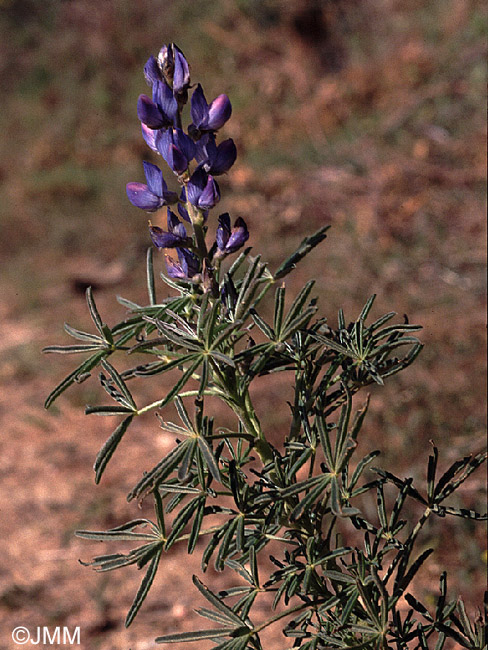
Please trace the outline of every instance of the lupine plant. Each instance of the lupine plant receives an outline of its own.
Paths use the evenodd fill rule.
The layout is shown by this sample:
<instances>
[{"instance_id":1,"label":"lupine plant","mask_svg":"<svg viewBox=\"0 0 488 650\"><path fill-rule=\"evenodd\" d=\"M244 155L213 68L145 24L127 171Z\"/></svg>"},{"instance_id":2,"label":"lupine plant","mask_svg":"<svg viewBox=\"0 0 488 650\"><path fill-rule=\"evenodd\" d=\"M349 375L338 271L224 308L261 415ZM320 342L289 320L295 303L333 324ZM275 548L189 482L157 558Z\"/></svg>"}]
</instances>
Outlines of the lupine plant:
<instances>
[{"instance_id":1,"label":"lupine plant","mask_svg":"<svg viewBox=\"0 0 488 650\"><path fill-rule=\"evenodd\" d=\"M317 315L318 303L312 279L292 298L287 297L284 279L326 237L327 225L303 240L297 250L275 269L245 247L250 235L245 221L225 213L211 217L221 197L217 177L229 171L237 157L233 139L218 140L218 132L231 116L231 100L223 93L208 103L200 83L192 86L188 62L177 45L170 44L148 60L143 71L152 94L139 96L137 112L148 147L166 162L178 191L169 190L160 168L151 162L143 162L146 183L128 182L126 195L134 206L149 213L166 210L167 229L149 223L149 234L155 249L166 252L166 274L160 274L171 295L159 300L153 268L153 246L147 251L147 305L117 298L129 313L122 322L109 327L99 315L91 289L85 294L95 331L85 333L66 324L65 331L80 342L73 345L47 347L45 352L86 354L85 360L49 394L46 408L71 385L85 381L95 368L110 403L86 406L86 414L121 418L94 461L96 484L134 419L153 410L173 443L172 450L153 467L146 467L127 497L130 502L154 501L154 519L137 518L106 531L78 531L76 535L91 540L133 542L132 551L97 556L88 565L103 572L134 565L146 572L125 621L130 626L149 592L161 560L176 545L200 555L202 573L211 565L233 576L229 588L219 591L193 575L193 583L207 603L195 611L211 623L201 630L159 636L156 641L163 644L208 640L219 650L263 649L260 631L277 624L284 635L281 647L315 650L329 648L428 649L458 646L482 650L486 644L481 616L471 622L462 601L448 600L445 572L440 577L437 599L424 606L408 589L433 549L416 550L421 531L430 518L459 517L479 521L487 516L449 505L449 498L487 457L483 453L462 458L439 474L437 448L428 457L425 485L372 465L379 453L378 449L357 458L358 439L368 408L368 399L358 405L355 394L373 384L382 384L414 361L422 347L407 319L393 325L394 311L371 322L369 316L375 296L369 298L356 319L349 321L341 310L336 325ZM256 378L284 371L294 380L294 397L288 402L289 422L278 443L262 425L253 405L251 386ZM132 387L143 379L156 382L167 373L173 380L157 401L149 404L137 401ZM215 422L215 401L221 401L235 422L230 429ZM254 605L263 601L269 605L269 615L256 621ZM183 115L191 93L189 127L183 129ZM421 506L421 517L412 521L411 501ZM171 403L178 418L171 422L166 414ZM271 299L273 307L263 312L264 301Z\"/></svg>"}]
</instances>

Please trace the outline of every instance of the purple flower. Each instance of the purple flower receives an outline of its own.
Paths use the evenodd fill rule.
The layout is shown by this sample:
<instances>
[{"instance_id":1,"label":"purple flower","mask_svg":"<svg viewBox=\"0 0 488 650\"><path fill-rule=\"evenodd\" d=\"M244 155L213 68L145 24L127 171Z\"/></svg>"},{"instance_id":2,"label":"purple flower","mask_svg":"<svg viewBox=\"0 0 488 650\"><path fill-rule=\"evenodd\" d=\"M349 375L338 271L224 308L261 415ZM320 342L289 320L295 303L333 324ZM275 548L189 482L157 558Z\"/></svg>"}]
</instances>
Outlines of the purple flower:
<instances>
[{"instance_id":1,"label":"purple flower","mask_svg":"<svg viewBox=\"0 0 488 650\"><path fill-rule=\"evenodd\" d=\"M211 133L206 133L197 143L197 149L196 158L199 163L202 163L203 168L209 173L213 175L220 175L227 172L231 168L235 161L237 156L237 150L234 141L230 139L225 140L217 146L215 140L215 136Z\"/></svg>"},{"instance_id":2,"label":"purple flower","mask_svg":"<svg viewBox=\"0 0 488 650\"><path fill-rule=\"evenodd\" d=\"M158 63L164 77L170 86L172 86L174 96L186 102L187 97L186 92L190 84L190 74L188 62L180 49L173 43L168 46L164 45L161 49L158 56Z\"/></svg>"},{"instance_id":3,"label":"purple flower","mask_svg":"<svg viewBox=\"0 0 488 650\"><path fill-rule=\"evenodd\" d=\"M219 225L216 234L216 242L218 250L216 254L217 258L235 252L242 247L249 237L249 233L245 221L240 217L236 219L234 226L231 231L230 222L230 217L227 212L219 216Z\"/></svg>"},{"instance_id":4,"label":"purple flower","mask_svg":"<svg viewBox=\"0 0 488 650\"><path fill-rule=\"evenodd\" d=\"M202 87L198 84L191 98L191 114L194 129L201 131L215 131L222 127L231 116L232 108L229 98L225 94L221 94L208 105Z\"/></svg>"},{"instance_id":5,"label":"purple flower","mask_svg":"<svg viewBox=\"0 0 488 650\"><path fill-rule=\"evenodd\" d=\"M180 174L184 173L187 169L190 161L194 158L196 150L196 146L192 139L184 133L180 128L175 129L170 129L158 132L155 141L157 150L175 173Z\"/></svg>"},{"instance_id":6,"label":"purple flower","mask_svg":"<svg viewBox=\"0 0 488 650\"><path fill-rule=\"evenodd\" d=\"M176 202L178 198L176 193L168 190L161 171L157 166L144 160L143 165L146 178L147 184L136 182L128 183L126 187L127 195L132 204L148 212L154 212L163 206Z\"/></svg>"},{"instance_id":7,"label":"purple flower","mask_svg":"<svg viewBox=\"0 0 488 650\"><path fill-rule=\"evenodd\" d=\"M178 261L175 260L168 256L165 257L165 261L167 270L169 276L176 279L190 279L199 272L199 261L196 255L185 249L177 248Z\"/></svg>"},{"instance_id":8,"label":"purple flower","mask_svg":"<svg viewBox=\"0 0 488 650\"><path fill-rule=\"evenodd\" d=\"M180 196L179 202L177 207L180 217L186 221L191 223L191 220L187 210L186 205L187 200L185 188L183 186ZM201 213L203 217L204 221L206 221L208 216L208 210L202 210Z\"/></svg>"},{"instance_id":9,"label":"purple flower","mask_svg":"<svg viewBox=\"0 0 488 650\"><path fill-rule=\"evenodd\" d=\"M220 191L217 182L200 167L195 170L187 186L187 198L191 204L200 209L204 210L213 208L220 199Z\"/></svg>"},{"instance_id":10,"label":"purple flower","mask_svg":"<svg viewBox=\"0 0 488 650\"><path fill-rule=\"evenodd\" d=\"M152 129L159 129L173 126L178 112L178 105L169 86L163 81L156 80L152 85L153 94L152 100L146 95L140 95L138 99L137 108L137 114L140 121L148 127Z\"/></svg>"},{"instance_id":11,"label":"purple flower","mask_svg":"<svg viewBox=\"0 0 488 650\"><path fill-rule=\"evenodd\" d=\"M190 243L185 227L178 219L176 215L168 208L167 211L167 216L168 232L163 231L160 227L150 225L150 236L155 246L159 248L173 248L186 245Z\"/></svg>"}]
</instances>

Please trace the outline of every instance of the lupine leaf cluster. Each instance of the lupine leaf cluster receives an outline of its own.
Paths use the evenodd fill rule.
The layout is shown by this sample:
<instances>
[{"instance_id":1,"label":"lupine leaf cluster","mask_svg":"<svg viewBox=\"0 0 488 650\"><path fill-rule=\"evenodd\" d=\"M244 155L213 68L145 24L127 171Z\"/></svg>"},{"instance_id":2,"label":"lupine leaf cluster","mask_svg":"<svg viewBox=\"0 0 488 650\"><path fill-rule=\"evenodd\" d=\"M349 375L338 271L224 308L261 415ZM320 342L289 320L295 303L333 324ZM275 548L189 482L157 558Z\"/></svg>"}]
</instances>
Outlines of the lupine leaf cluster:
<instances>
[{"instance_id":1,"label":"lupine leaf cluster","mask_svg":"<svg viewBox=\"0 0 488 650\"><path fill-rule=\"evenodd\" d=\"M234 586L218 592L194 575L193 582L205 603L195 611L209 623L197 631L159 635L161 645L210 639L218 650L263 649L259 633L269 625L281 626L284 647L317 650L325 648L413 648L441 650L449 639L466 648L484 649L486 641L482 618L471 621L461 600L448 600L446 573L441 574L435 607L423 605L410 591L412 582L433 550L416 548L422 529L429 518L460 517L473 520L485 519L487 515L450 506L449 498L486 459L485 453L465 457L439 473L437 449L434 445L420 485L377 466L380 449L359 456L358 442L370 399L359 401L354 395L373 384L381 385L415 361L423 346L415 335L420 328L390 312L374 320L369 317L375 296L371 296L353 320L340 311L334 323L318 314L318 293L312 279L294 297L288 296L284 278L327 237L327 224L306 239L275 270L248 246L249 230L243 218L214 213L221 196L217 177L230 171L238 152L232 139L219 139L219 132L232 115L231 101L224 93L208 102L201 85L192 83L189 64L179 47L171 43L147 61L143 72L151 94L139 96L136 110L151 158L162 157L166 171L148 160L143 163L145 182L128 182L126 194L133 205L150 214L166 212L166 228L148 223L152 246L146 255L148 300L144 305L119 297L128 315L113 327L104 323L90 288L86 295L93 331L86 332L64 325L76 344L44 348L49 353L83 354L84 359L47 397L46 408L73 384L83 382L96 371L106 398L85 408L88 415L111 416L118 422L94 461L94 478L98 484L135 418L153 410L161 427L173 441L172 449L152 467L146 467L126 498L132 503L151 498L154 504L154 519L137 518L106 531L78 531L78 536L92 540L130 542L132 550L97 556L88 564L101 573L134 564L145 573L125 622L130 625L148 594L162 559L176 544L200 555L203 574L210 566L233 575ZM263 428L253 404L251 386L256 378L280 372L289 373L295 393L288 405L289 423L279 441ZM143 378L156 384L168 373L160 398L150 404L140 400L138 385ZM222 402L235 420L231 430L215 421L215 400ZM154 277L153 249L165 254L166 273ZM252 607L264 597L270 605L269 617L257 621ZM412 501L424 512L412 522ZM374 502L374 516L365 514L365 501ZM167 405L173 404L178 418L168 419ZM270 559L273 568L264 570L260 558ZM170 297L160 298L165 285Z\"/></svg>"}]
</instances>

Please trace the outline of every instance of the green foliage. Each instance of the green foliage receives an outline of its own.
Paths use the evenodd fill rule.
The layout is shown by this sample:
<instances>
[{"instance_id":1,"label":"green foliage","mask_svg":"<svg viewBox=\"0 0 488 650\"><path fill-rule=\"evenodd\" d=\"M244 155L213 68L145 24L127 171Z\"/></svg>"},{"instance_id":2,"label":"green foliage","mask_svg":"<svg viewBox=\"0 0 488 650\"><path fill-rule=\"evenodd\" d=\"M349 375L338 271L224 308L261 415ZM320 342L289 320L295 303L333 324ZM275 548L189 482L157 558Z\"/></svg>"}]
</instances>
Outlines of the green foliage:
<instances>
[{"instance_id":1,"label":"green foliage","mask_svg":"<svg viewBox=\"0 0 488 650\"><path fill-rule=\"evenodd\" d=\"M100 367L99 382L113 403L86 407L86 414L124 416L95 459L95 479L97 483L125 433L138 415L156 410L162 428L176 437L173 448L129 491L128 500L155 499L155 523L141 518L105 532L78 531L79 536L90 539L142 542L127 554L101 555L89 564L101 572L134 564L147 570L125 623L129 626L148 593L163 553L169 553L174 545L184 541L190 554L200 549L202 570L234 571L238 584L217 595L194 576L194 585L210 605L196 612L213 623L211 629L158 637L157 643L183 643L210 638L218 650L261 649L260 631L287 618L283 633L295 647L310 650L322 648L443 648L449 637L467 649L486 647L482 622L470 621L461 602L448 602L445 573L440 578L440 592L433 612L409 592L413 579L433 550L415 551L419 535L428 518L453 516L476 520L487 518L474 511L456 508L445 502L486 458L484 453L457 461L437 479L438 452L435 446L427 464L425 487L378 467L369 480L364 474L380 451L357 458L357 443L369 402L357 411L353 396L368 385L378 384L412 364L423 346L412 333L420 328L406 322L392 325L393 312L367 324L374 297L370 297L357 319L349 322L340 311L336 329L323 318L316 318L317 300L313 295L313 282L308 282L286 310L286 287L280 280L325 237L325 227L309 238L274 272L246 249L227 270L222 266L215 275L221 299L204 292L200 284L163 278L178 294L157 302L151 252L147 260L148 305L140 305L120 298L129 311L127 318L110 329L100 317L90 289L86 301L97 333L81 332L67 325L66 332L83 343L72 346L50 346L45 352L89 354L85 361L54 389L46 401L47 407L73 383L83 381L96 366ZM295 389L287 434L280 449L271 444L252 405L250 386L256 377L278 372L293 373ZM172 389L152 404L139 405L128 385L135 377L152 379L168 371L175 377ZM220 399L237 417L233 432L215 427L209 397ZM275 613L262 623L252 623L253 606L263 593L272 594ZM274 286L273 323L268 323L260 311L261 301ZM274 569L265 577L260 575L259 559L272 544ZM136 355L138 364L118 371L108 357L126 360ZM412 522L407 502L418 502L424 511L418 521ZM176 406L178 422L166 421L163 408L172 402ZM376 515L363 506L367 500L376 502ZM341 534L355 541L343 545ZM410 609L398 605L404 597ZM173 512L169 527L164 521ZM133 532L142 526L149 532Z\"/></svg>"}]
</instances>

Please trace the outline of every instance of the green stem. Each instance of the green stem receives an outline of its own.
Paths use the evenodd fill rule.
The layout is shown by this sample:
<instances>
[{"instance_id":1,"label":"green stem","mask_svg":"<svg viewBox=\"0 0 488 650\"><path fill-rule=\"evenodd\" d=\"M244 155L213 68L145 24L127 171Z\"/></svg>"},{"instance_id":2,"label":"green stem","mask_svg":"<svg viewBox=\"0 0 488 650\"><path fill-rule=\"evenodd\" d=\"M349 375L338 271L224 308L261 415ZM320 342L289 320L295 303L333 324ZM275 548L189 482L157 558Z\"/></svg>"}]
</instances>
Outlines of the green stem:
<instances>
[{"instance_id":1,"label":"green stem","mask_svg":"<svg viewBox=\"0 0 488 650\"><path fill-rule=\"evenodd\" d=\"M257 626L253 628L252 632L255 634L259 632L270 625L283 618L301 610L311 607L311 603L303 603L278 614ZM313 603L313 608L315 609L317 605L318 605L325 601Z\"/></svg>"},{"instance_id":2,"label":"green stem","mask_svg":"<svg viewBox=\"0 0 488 650\"><path fill-rule=\"evenodd\" d=\"M234 410L238 416L247 433L253 436L254 440L254 446L264 466L273 460L273 454L272 449L265 437L251 402L248 392L246 392L244 403L239 404L236 400Z\"/></svg>"}]
</instances>

